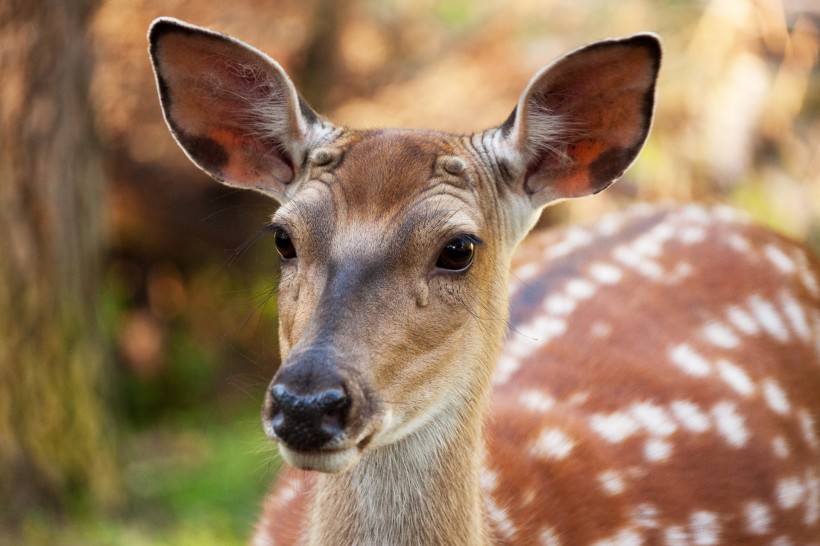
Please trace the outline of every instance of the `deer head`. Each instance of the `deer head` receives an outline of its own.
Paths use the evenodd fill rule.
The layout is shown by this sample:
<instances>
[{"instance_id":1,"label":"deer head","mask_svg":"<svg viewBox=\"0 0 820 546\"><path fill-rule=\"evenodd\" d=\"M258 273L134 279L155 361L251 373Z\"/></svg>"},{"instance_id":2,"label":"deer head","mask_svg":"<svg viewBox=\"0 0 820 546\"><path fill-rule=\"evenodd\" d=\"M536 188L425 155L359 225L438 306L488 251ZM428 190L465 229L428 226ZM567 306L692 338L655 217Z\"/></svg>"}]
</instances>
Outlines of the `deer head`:
<instances>
[{"instance_id":1,"label":"deer head","mask_svg":"<svg viewBox=\"0 0 820 546\"><path fill-rule=\"evenodd\" d=\"M232 38L164 17L152 25L148 39L164 115L174 137L193 162L223 184L260 191L280 203L269 226L282 259L279 304L282 364L271 383L263 404L264 431L279 444L283 457L294 466L334 473L348 469L370 450L398 442L420 430L434 441L441 426L467 428L477 436L493 367L506 329L507 305L506 287L510 256L546 204L600 192L620 176L634 160L649 131L661 48L656 37L647 34L596 43L565 55L533 76L508 120L497 127L468 136L416 130L354 130L335 126L312 110L277 63L259 51Z\"/></svg>"}]
</instances>

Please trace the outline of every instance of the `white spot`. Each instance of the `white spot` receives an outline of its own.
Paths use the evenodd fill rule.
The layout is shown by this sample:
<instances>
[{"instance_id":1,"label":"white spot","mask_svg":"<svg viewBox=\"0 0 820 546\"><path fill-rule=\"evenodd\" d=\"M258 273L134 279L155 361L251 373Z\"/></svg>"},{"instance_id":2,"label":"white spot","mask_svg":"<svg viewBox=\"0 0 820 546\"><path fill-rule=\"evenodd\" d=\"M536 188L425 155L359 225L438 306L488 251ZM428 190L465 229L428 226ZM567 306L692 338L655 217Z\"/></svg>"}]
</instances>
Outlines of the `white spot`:
<instances>
[{"instance_id":1,"label":"white spot","mask_svg":"<svg viewBox=\"0 0 820 546\"><path fill-rule=\"evenodd\" d=\"M555 258L567 255L576 250L591 243L594 239L591 234L576 226L567 230L563 239L552 245L548 248L546 254L548 258Z\"/></svg>"},{"instance_id":2,"label":"white spot","mask_svg":"<svg viewBox=\"0 0 820 546\"><path fill-rule=\"evenodd\" d=\"M699 546L708 546L718 544L719 540L720 526L719 518L716 513L705 511L699 511L692 514L690 521L690 531L693 540L693 544Z\"/></svg>"},{"instance_id":3,"label":"white spot","mask_svg":"<svg viewBox=\"0 0 820 546\"><path fill-rule=\"evenodd\" d=\"M493 524L493 526L501 535L507 539L511 539L517 531L516 527L510 519L507 512L504 508L498 506L490 496L485 496L485 505L487 509L487 512Z\"/></svg>"},{"instance_id":4,"label":"white spot","mask_svg":"<svg viewBox=\"0 0 820 546\"><path fill-rule=\"evenodd\" d=\"M619 443L638 432L641 427L639 423L634 418L627 414L622 412L616 412L608 415L604 414L595 414L590 417L590 427L594 430L604 439L612 443Z\"/></svg>"},{"instance_id":5,"label":"white spot","mask_svg":"<svg viewBox=\"0 0 820 546\"><path fill-rule=\"evenodd\" d=\"M749 306L757 321L767 333L779 341L784 342L788 341L789 337L789 333L782 319L771 302L763 299L760 296L756 295L748 299Z\"/></svg>"},{"instance_id":6,"label":"white spot","mask_svg":"<svg viewBox=\"0 0 820 546\"><path fill-rule=\"evenodd\" d=\"M590 335L599 338L603 338L607 337L611 334L612 330L612 326L609 324L603 323L597 320L592 326L590 330Z\"/></svg>"},{"instance_id":7,"label":"white spot","mask_svg":"<svg viewBox=\"0 0 820 546\"><path fill-rule=\"evenodd\" d=\"M674 525L666 528L664 532L664 542L665 546L690 546L689 535L680 525Z\"/></svg>"},{"instance_id":8,"label":"white spot","mask_svg":"<svg viewBox=\"0 0 820 546\"><path fill-rule=\"evenodd\" d=\"M682 230L679 237L682 243L689 245L701 242L705 239L706 235L705 231L702 227L698 226L690 226Z\"/></svg>"},{"instance_id":9,"label":"white spot","mask_svg":"<svg viewBox=\"0 0 820 546\"><path fill-rule=\"evenodd\" d=\"M658 527L658 522L659 510L651 504L643 503L634 508L632 512L632 520L637 527L647 529L653 529Z\"/></svg>"},{"instance_id":10,"label":"white spot","mask_svg":"<svg viewBox=\"0 0 820 546\"><path fill-rule=\"evenodd\" d=\"M611 537L595 542L593 546L643 546L643 540L642 536L632 529L623 529L615 535Z\"/></svg>"},{"instance_id":11,"label":"white spot","mask_svg":"<svg viewBox=\"0 0 820 546\"><path fill-rule=\"evenodd\" d=\"M479 477L481 489L487 492L491 492L496 488L498 477L497 473L485 467L481 468Z\"/></svg>"},{"instance_id":12,"label":"white spot","mask_svg":"<svg viewBox=\"0 0 820 546\"><path fill-rule=\"evenodd\" d=\"M555 403L555 400L550 396L538 390L527 390L519 395L519 402L529 410L543 413L549 411Z\"/></svg>"},{"instance_id":13,"label":"white spot","mask_svg":"<svg viewBox=\"0 0 820 546\"><path fill-rule=\"evenodd\" d=\"M673 283L677 283L684 279L692 274L693 270L693 266L688 262L684 261L679 261L676 265L672 273L669 277L668 280Z\"/></svg>"},{"instance_id":14,"label":"white spot","mask_svg":"<svg viewBox=\"0 0 820 546\"><path fill-rule=\"evenodd\" d=\"M776 490L777 501L779 506L784 509L792 509L802 502L806 493L806 488L800 479L796 477L790 477L779 480Z\"/></svg>"},{"instance_id":15,"label":"white spot","mask_svg":"<svg viewBox=\"0 0 820 546\"><path fill-rule=\"evenodd\" d=\"M567 403L571 405L578 406L585 404L588 400L590 396L589 391L579 391L581 392L576 392L567 398Z\"/></svg>"},{"instance_id":16,"label":"white spot","mask_svg":"<svg viewBox=\"0 0 820 546\"><path fill-rule=\"evenodd\" d=\"M553 294L546 300L545 307L548 312L554 315L564 316L570 314L575 308L577 304L575 300L562 294Z\"/></svg>"},{"instance_id":17,"label":"white spot","mask_svg":"<svg viewBox=\"0 0 820 546\"><path fill-rule=\"evenodd\" d=\"M672 448L671 444L667 441L656 438L652 438L645 443L644 450L644 456L647 461L652 462L658 462L667 460L671 454Z\"/></svg>"},{"instance_id":18,"label":"white spot","mask_svg":"<svg viewBox=\"0 0 820 546\"><path fill-rule=\"evenodd\" d=\"M711 364L702 356L693 350L691 346L685 343L682 343L672 348L669 352L669 357L673 363L686 373L698 377L706 376L711 372Z\"/></svg>"},{"instance_id":19,"label":"white spot","mask_svg":"<svg viewBox=\"0 0 820 546\"><path fill-rule=\"evenodd\" d=\"M794 546L794 543L786 536L781 535L772 541L771 546Z\"/></svg>"},{"instance_id":20,"label":"white spot","mask_svg":"<svg viewBox=\"0 0 820 546\"><path fill-rule=\"evenodd\" d=\"M624 221L628 217L624 214L611 213L603 217L600 221L596 222L597 233L605 237L609 237L621 231Z\"/></svg>"},{"instance_id":21,"label":"white spot","mask_svg":"<svg viewBox=\"0 0 820 546\"><path fill-rule=\"evenodd\" d=\"M704 338L715 346L727 349L732 349L738 347L740 342L738 338L729 328L722 324L717 322L709 322L703 329L702 334Z\"/></svg>"},{"instance_id":22,"label":"white spot","mask_svg":"<svg viewBox=\"0 0 820 546\"><path fill-rule=\"evenodd\" d=\"M781 300L784 313L791 325L792 329L799 338L808 341L811 336L811 331L803 307L796 301L792 295L787 292L783 292L781 296Z\"/></svg>"},{"instance_id":23,"label":"white spot","mask_svg":"<svg viewBox=\"0 0 820 546\"><path fill-rule=\"evenodd\" d=\"M751 315L741 308L736 306L730 306L727 310L727 315L729 320L735 328L745 335L753 335L759 333L759 327Z\"/></svg>"},{"instance_id":24,"label":"white spot","mask_svg":"<svg viewBox=\"0 0 820 546\"><path fill-rule=\"evenodd\" d=\"M759 501L751 501L746 504L744 508L744 514L746 522L746 528L749 533L757 535L767 534L770 529L772 521L772 515L769 506Z\"/></svg>"},{"instance_id":25,"label":"white spot","mask_svg":"<svg viewBox=\"0 0 820 546\"><path fill-rule=\"evenodd\" d=\"M725 205L718 205L712 208L712 214L717 218L728 223L739 223L743 224L748 223L748 219L744 214L729 206Z\"/></svg>"},{"instance_id":26,"label":"white spot","mask_svg":"<svg viewBox=\"0 0 820 546\"><path fill-rule=\"evenodd\" d=\"M583 279L573 279L565 285L564 290L568 295L577 300L582 300L587 299L593 296L596 290L596 288L594 284Z\"/></svg>"},{"instance_id":27,"label":"white spot","mask_svg":"<svg viewBox=\"0 0 820 546\"><path fill-rule=\"evenodd\" d=\"M776 414L785 415L791 410L791 406L784 391L782 389L773 379L768 378L763 381L763 393L767 404Z\"/></svg>"},{"instance_id":28,"label":"white spot","mask_svg":"<svg viewBox=\"0 0 820 546\"><path fill-rule=\"evenodd\" d=\"M657 436L668 436L672 434L677 430L677 426L667 412L660 406L646 402L633 404L629 410L630 414L651 434Z\"/></svg>"},{"instance_id":29,"label":"white spot","mask_svg":"<svg viewBox=\"0 0 820 546\"><path fill-rule=\"evenodd\" d=\"M530 450L530 454L543 458L561 460L568 456L576 444L574 440L569 437L562 431L558 429L544 430Z\"/></svg>"},{"instance_id":30,"label":"white spot","mask_svg":"<svg viewBox=\"0 0 820 546\"><path fill-rule=\"evenodd\" d=\"M801 282L804 286L815 299L820 295L820 288L818 285L817 279L808 268L801 270L800 277Z\"/></svg>"},{"instance_id":31,"label":"white spot","mask_svg":"<svg viewBox=\"0 0 820 546\"><path fill-rule=\"evenodd\" d=\"M739 253L744 254L748 254L751 249L751 243L744 237L736 233L731 233L727 238L727 244L734 250Z\"/></svg>"},{"instance_id":32,"label":"white spot","mask_svg":"<svg viewBox=\"0 0 820 546\"><path fill-rule=\"evenodd\" d=\"M675 236L676 232L676 228L673 223L674 222L665 221L664 222L657 224L651 231L654 237L662 241L670 240Z\"/></svg>"},{"instance_id":33,"label":"white spot","mask_svg":"<svg viewBox=\"0 0 820 546\"><path fill-rule=\"evenodd\" d=\"M613 252L613 256L615 260L626 266L631 268L643 276L655 280L660 280L663 276L663 269L655 262L646 258L631 248L626 246L619 246Z\"/></svg>"},{"instance_id":34,"label":"white spot","mask_svg":"<svg viewBox=\"0 0 820 546\"><path fill-rule=\"evenodd\" d=\"M598 479L603 490L610 496L622 493L625 489L625 483L622 476L618 471L612 470L608 470L598 474Z\"/></svg>"},{"instance_id":35,"label":"white spot","mask_svg":"<svg viewBox=\"0 0 820 546\"><path fill-rule=\"evenodd\" d=\"M772 448L775 455L779 458L784 459L790 456L790 449L788 444L785 438L781 436L776 436L772 441Z\"/></svg>"},{"instance_id":36,"label":"white spot","mask_svg":"<svg viewBox=\"0 0 820 546\"><path fill-rule=\"evenodd\" d=\"M529 262L517 268L514 272L514 276L518 278L519 281L524 282L531 280L539 274L541 270L541 264L537 262Z\"/></svg>"},{"instance_id":37,"label":"white spot","mask_svg":"<svg viewBox=\"0 0 820 546\"><path fill-rule=\"evenodd\" d=\"M735 405L729 402L722 402L717 404L713 407L711 412L715 422L718 431L729 445L736 447L743 447L748 441L750 437L750 433L747 429L743 418L737 413Z\"/></svg>"},{"instance_id":38,"label":"white spot","mask_svg":"<svg viewBox=\"0 0 820 546\"><path fill-rule=\"evenodd\" d=\"M794 272L796 268L796 266L793 260L779 248L771 244L769 244L764 247L764 253L766 257L777 269L786 274L790 274Z\"/></svg>"},{"instance_id":39,"label":"white spot","mask_svg":"<svg viewBox=\"0 0 820 546\"><path fill-rule=\"evenodd\" d=\"M493 383L497 385L506 383L510 378L520 367L521 363L519 359L508 355L501 355L498 360L493 376Z\"/></svg>"},{"instance_id":40,"label":"white spot","mask_svg":"<svg viewBox=\"0 0 820 546\"><path fill-rule=\"evenodd\" d=\"M634 251L642 255L655 258L659 256L662 252L662 247L661 242L650 236L645 236L634 240L632 247Z\"/></svg>"},{"instance_id":41,"label":"white spot","mask_svg":"<svg viewBox=\"0 0 820 546\"><path fill-rule=\"evenodd\" d=\"M820 449L820 440L818 437L817 431L814 420L810 413L805 409L801 409L798 413L798 418L804 439L809 446L816 451L816 450Z\"/></svg>"},{"instance_id":42,"label":"white spot","mask_svg":"<svg viewBox=\"0 0 820 546\"><path fill-rule=\"evenodd\" d=\"M701 411L698 405L688 401L675 401L670 406L674 415L684 428L692 432L701 433L710 429L710 421L708 415Z\"/></svg>"},{"instance_id":43,"label":"white spot","mask_svg":"<svg viewBox=\"0 0 820 546\"><path fill-rule=\"evenodd\" d=\"M534 344L534 349L547 343L556 337L564 333L566 329L566 322L560 319L544 316L538 318L531 323L532 331L536 336L538 343Z\"/></svg>"},{"instance_id":44,"label":"white spot","mask_svg":"<svg viewBox=\"0 0 820 546\"><path fill-rule=\"evenodd\" d=\"M594 262L589 268L589 274L593 279L601 284L610 285L616 284L621 281L623 274L620 268L607 263L599 262Z\"/></svg>"},{"instance_id":45,"label":"white spot","mask_svg":"<svg viewBox=\"0 0 820 546\"><path fill-rule=\"evenodd\" d=\"M539 537L539 542L541 546L562 546L562 542L560 540L558 535L554 529L550 527L546 527L540 532Z\"/></svg>"},{"instance_id":46,"label":"white spot","mask_svg":"<svg viewBox=\"0 0 820 546\"><path fill-rule=\"evenodd\" d=\"M742 368L724 359L720 359L716 365L718 373L723 380L732 388L740 394L744 396L748 396L754 392L754 385L751 379Z\"/></svg>"},{"instance_id":47,"label":"white spot","mask_svg":"<svg viewBox=\"0 0 820 546\"><path fill-rule=\"evenodd\" d=\"M680 208L679 214L682 219L690 222L699 223L704 223L708 224L713 222L709 212L707 212L703 206L694 203L687 205L681 209Z\"/></svg>"}]
</instances>

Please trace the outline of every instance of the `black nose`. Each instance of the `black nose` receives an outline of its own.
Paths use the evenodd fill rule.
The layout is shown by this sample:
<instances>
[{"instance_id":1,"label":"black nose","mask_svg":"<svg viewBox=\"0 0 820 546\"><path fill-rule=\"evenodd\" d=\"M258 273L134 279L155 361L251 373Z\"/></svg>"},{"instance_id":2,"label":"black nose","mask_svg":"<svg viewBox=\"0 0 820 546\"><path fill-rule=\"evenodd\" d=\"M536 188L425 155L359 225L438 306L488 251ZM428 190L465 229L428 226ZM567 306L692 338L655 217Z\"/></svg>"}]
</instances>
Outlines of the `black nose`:
<instances>
[{"instance_id":1,"label":"black nose","mask_svg":"<svg viewBox=\"0 0 820 546\"><path fill-rule=\"evenodd\" d=\"M335 438L344 430L349 409L351 405L343 384L323 388L304 393L298 393L286 384L277 381L270 390L272 402L270 419L277 437L294 449L301 451L310 451L319 449Z\"/></svg>"}]
</instances>

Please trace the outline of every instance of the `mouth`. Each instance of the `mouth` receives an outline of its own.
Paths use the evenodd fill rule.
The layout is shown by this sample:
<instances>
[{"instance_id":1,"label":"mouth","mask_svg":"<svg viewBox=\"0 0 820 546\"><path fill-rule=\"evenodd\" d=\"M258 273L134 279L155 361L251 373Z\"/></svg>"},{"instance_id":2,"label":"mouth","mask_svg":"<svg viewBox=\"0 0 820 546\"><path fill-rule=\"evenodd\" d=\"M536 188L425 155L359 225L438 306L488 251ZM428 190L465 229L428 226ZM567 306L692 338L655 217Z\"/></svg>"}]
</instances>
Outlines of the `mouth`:
<instances>
[{"instance_id":1,"label":"mouth","mask_svg":"<svg viewBox=\"0 0 820 546\"><path fill-rule=\"evenodd\" d=\"M310 470L328 473L340 473L349 470L361 459L362 451L356 446L337 449L325 449L308 452L296 451L280 441L279 446L280 454L287 463L302 470Z\"/></svg>"},{"instance_id":2,"label":"mouth","mask_svg":"<svg viewBox=\"0 0 820 546\"><path fill-rule=\"evenodd\" d=\"M372 423L373 427L358 434L356 438L338 438L334 441L318 449L312 450L301 450L289 445L275 434L272 426L266 422L264 426L265 432L269 438L277 443L282 458L290 465L303 470L309 470L330 473L340 473L348 470L357 464L367 450L374 447L374 439L378 434L378 430L374 431L373 428L380 429L391 420L389 416L381 416L377 423Z\"/></svg>"}]
</instances>

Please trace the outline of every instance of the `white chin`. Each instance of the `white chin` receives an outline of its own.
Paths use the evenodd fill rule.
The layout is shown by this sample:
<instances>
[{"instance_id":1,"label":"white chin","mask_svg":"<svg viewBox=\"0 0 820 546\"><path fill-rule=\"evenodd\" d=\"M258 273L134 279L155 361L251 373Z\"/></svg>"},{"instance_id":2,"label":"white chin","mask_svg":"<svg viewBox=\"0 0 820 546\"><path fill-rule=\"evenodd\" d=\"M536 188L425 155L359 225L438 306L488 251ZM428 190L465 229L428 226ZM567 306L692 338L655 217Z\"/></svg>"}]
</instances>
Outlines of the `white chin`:
<instances>
[{"instance_id":1,"label":"white chin","mask_svg":"<svg viewBox=\"0 0 820 546\"><path fill-rule=\"evenodd\" d=\"M359 461L361 454L355 446L346 449L315 452L308 453L295 451L280 443L279 448L280 453L285 461L289 464L297 468L304 470L311 470L329 473L336 473L343 472L351 468Z\"/></svg>"}]
</instances>

